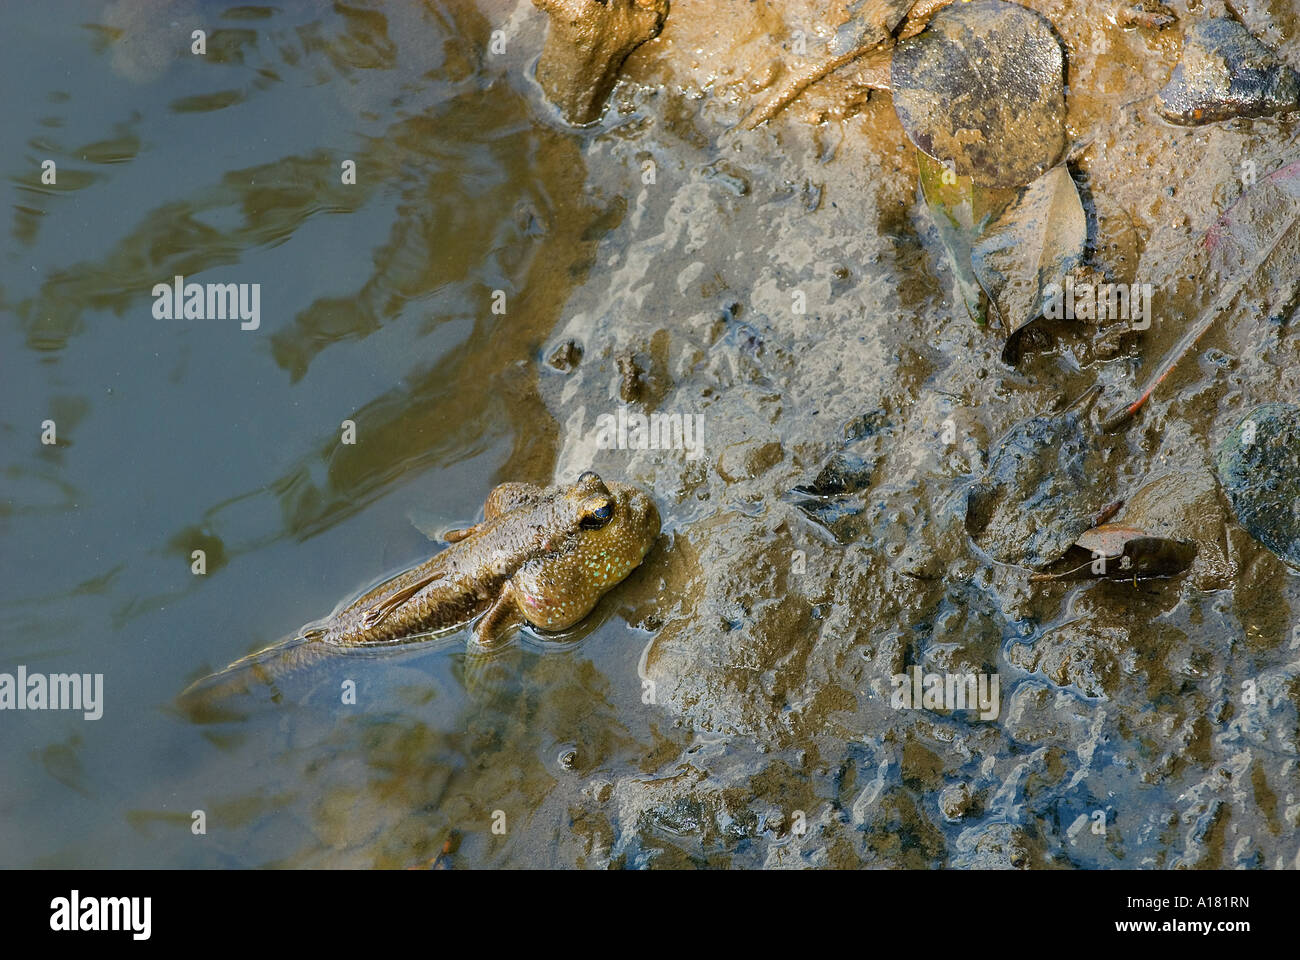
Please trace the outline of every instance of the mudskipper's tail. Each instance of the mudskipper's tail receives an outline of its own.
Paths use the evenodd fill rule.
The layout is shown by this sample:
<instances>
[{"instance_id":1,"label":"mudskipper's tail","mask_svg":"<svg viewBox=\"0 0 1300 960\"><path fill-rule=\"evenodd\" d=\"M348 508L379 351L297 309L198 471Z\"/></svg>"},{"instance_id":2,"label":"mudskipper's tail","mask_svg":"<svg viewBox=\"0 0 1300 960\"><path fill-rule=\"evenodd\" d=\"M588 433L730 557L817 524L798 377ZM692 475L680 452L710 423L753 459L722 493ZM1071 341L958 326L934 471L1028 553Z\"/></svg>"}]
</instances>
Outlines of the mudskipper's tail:
<instances>
[{"instance_id":1,"label":"mudskipper's tail","mask_svg":"<svg viewBox=\"0 0 1300 960\"><path fill-rule=\"evenodd\" d=\"M232 698L259 694L265 691L273 701L279 699L278 680L339 654L340 648L324 639L325 632L307 629L258 652L237 660L224 669L195 681L178 696L176 703L195 723L214 722L240 716L228 703Z\"/></svg>"}]
</instances>

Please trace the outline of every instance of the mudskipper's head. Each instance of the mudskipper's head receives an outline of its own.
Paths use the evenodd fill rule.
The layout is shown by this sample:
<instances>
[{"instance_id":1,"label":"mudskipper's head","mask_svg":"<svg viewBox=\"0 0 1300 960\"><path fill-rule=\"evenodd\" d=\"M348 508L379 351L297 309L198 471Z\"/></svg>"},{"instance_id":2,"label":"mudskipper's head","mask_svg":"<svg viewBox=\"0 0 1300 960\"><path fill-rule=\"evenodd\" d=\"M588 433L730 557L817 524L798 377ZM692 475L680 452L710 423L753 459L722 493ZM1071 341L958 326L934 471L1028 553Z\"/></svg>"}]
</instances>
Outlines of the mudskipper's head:
<instances>
[{"instance_id":1,"label":"mudskipper's head","mask_svg":"<svg viewBox=\"0 0 1300 960\"><path fill-rule=\"evenodd\" d=\"M515 576L514 583L521 596L522 611L530 623L543 630L562 630L578 622L593 608L601 596L628 576L649 552L659 535L661 522L657 508L648 495L632 485L605 482L592 471L586 471L570 486L562 489L557 505L568 518L569 529L561 547L526 564Z\"/></svg>"}]
</instances>

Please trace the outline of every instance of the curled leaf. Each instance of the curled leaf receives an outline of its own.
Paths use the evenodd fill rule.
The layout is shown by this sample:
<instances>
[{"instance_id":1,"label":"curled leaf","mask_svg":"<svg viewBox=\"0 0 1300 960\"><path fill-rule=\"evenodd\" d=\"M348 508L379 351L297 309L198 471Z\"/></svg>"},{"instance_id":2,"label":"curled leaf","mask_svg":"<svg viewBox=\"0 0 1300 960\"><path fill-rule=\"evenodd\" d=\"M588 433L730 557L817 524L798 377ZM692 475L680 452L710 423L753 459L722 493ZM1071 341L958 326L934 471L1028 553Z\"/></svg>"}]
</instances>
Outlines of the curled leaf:
<instances>
[{"instance_id":1,"label":"curled leaf","mask_svg":"<svg viewBox=\"0 0 1300 960\"><path fill-rule=\"evenodd\" d=\"M1119 23L1125 27L1141 27L1160 30L1177 22L1177 15L1160 0L1136 0L1121 7L1119 11Z\"/></svg>"},{"instance_id":2,"label":"curled leaf","mask_svg":"<svg viewBox=\"0 0 1300 960\"><path fill-rule=\"evenodd\" d=\"M1207 232L1204 243L1180 273L1205 277L1204 288L1218 292L1213 301L1201 312L1142 387L1136 399L1111 415L1104 424L1107 430L1115 430L1140 410L1154 391L1180 361L1194 350L1198 342L1224 312L1251 312L1256 317L1285 316L1294 309L1300 286L1300 272L1294 267L1300 260L1300 160L1280 168L1242 195Z\"/></svg>"},{"instance_id":3,"label":"curled leaf","mask_svg":"<svg viewBox=\"0 0 1300 960\"><path fill-rule=\"evenodd\" d=\"M1080 535L1058 566L1065 568L1057 572L1047 572L1030 577L1032 581L1068 579L1081 576L1125 580L1133 580L1176 576L1189 568L1197 554L1197 545L1191 541L1155 536L1139 528L1123 523L1109 523L1088 530Z\"/></svg>"},{"instance_id":4,"label":"curled leaf","mask_svg":"<svg viewBox=\"0 0 1300 960\"><path fill-rule=\"evenodd\" d=\"M1025 188L1024 193L984 230L972 248L972 264L975 275L1008 339L1002 360L1013 364L1017 355L1017 332L1042 315L1046 294L1054 285L1058 293L1064 286L1066 274L1083 258L1087 234L1087 219L1075 184L1064 164L1059 164Z\"/></svg>"},{"instance_id":5,"label":"curled leaf","mask_svg":"<svg viewBox=\"0 0 1300 960\"><path fill-rule=\"evenodd\" d=\"M1253 280L1249 290L1251 302L1243 305L1260 318L1283 315L1294 306L1300 277L1295 265L1300 261L1300 160L1276 170L1241 196L1207 231L1204 243L1215 286L1238 286Z\"/></svg>"},{"instance_id":6,"label":"curled leaf","mask_svg":"<svg viewBox=\"0 0 1300 960\"><path fill-rule=\"evenodd\" d=\"M977 189L971 177L957 175L954 170L918 151L918 178L921 195L934 226L947 263L953 275L956 292L963 302L972 320L981 324L986 321L986 307L979 283L972 266L972 247L978 235L990 216L984 192Z\"/></svg>"}]
</instances>

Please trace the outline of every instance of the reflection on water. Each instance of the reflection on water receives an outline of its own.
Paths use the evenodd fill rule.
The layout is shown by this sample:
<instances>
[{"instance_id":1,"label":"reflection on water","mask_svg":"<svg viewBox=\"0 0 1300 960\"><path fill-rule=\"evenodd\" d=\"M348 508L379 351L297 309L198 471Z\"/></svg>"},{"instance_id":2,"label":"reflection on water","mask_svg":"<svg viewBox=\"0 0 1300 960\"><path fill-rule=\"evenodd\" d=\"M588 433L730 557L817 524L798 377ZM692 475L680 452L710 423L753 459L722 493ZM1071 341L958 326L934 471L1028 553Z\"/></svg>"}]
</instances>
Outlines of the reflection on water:
<instances>
[{"instance_id":1,"label":"reflection on water","mask_svg":"<svg viewBox=\"0 0 1300 960\"><path fill-rule=\"evenodd\" d=\"M537 393L534 356L624 208L587 199L580 141L543 120L524 75L524 49L495 63L485 55L493 3L214 5L117 0L91 15L82 4L8 5L0 14L0 56L24 95L6 98L4 169L10 211L0 292L5 497L0 502L0 669L101 671L106 677L106 716L92 725L57 712L5 716L0 862L9 865L410 865L429 862L454 838L458 863L551 863L576 775L637 761L648 732L628 729L634 685L611 686L609 670L632 675L640 644L606 598L584 641L550 653L521 644L490 664L467 667L460 643L417 648L379 659L340 658L288 678L273 699L250 697L223 722L195 727L169 705L186 681L292 630L385 571L420 560L434 548L405 522L412 509L464 521L500 479L550 481L558 433ZM261 283L262 329L241 333L237 320L154 320L150 290L177 275L198 283ZM481 673L482 697L466 696L466 671ZM190 53L192 30L206 30L206 55ZM57 424L57 443L39 443L41 422ZM502 836L483 829L500 810L509 827ZM356 444L340 443L342 421L355 422ZM205 551L206 573L191 574L192 551ZM195 810L206 814L207 836L191 833ZM356 684L357 704L341 702L343 681ZM43 161L55 162L57 182L42 182ZM343 183L343 162L355 162L356 184ZM505 291L506 314L491 311L496 290Z\"/></svg>"}]
</instances>

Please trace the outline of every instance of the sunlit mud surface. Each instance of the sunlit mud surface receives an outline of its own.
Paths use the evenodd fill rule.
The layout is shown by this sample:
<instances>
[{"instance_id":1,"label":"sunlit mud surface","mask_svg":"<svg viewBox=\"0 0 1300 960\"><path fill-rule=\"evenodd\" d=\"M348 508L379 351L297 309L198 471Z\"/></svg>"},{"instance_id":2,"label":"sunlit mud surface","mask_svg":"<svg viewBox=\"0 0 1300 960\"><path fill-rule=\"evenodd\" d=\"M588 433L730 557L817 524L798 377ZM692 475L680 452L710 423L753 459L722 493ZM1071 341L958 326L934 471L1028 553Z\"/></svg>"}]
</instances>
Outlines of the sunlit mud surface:
<instances>
[{"instance_id":1,"label":"sunlit mud surface","mask_svg":"<svg viewBox=\"0 0 1300 960\"><path fill-rule=\"evenodd\" d=\"M1242 188L1245 161L1262 177L1296 156L1297 115L1178 128L1159 118L1154 99L1181 55L1181 29L1216 6L1171 2L1180 22L1162 30L1119 26L1120 3L1025 0L1054 24L1067 50L1069 163L1089 218L1087 274L1157 287L1151 330L1120 335L1093 320L1050 322L1010 368L999 331L975 325L956 296L917 193L917 163L888 95L838 71L755 131L737 125L790 70L828 57L856 2L675 0L660 35L633 51L600 121L571 128L531 78L548 19L529 2L452 0L261 7L118 0L109 4L6 5L0 15L5 222L0 277L0 669L104 674L103 719L56 711L0 713L0 864L7 866L1295 867L1300 816L1300 579L1237 525L1214 478L1213 450L1252 408L1300 395L1297 338L1287 317L1236 312L1215 328L1124 431L1080 443L1077 483L1103 503L1166 484L1137 502L1154 524L1199 545L1192 569L1172 579L1036 582L969 532L965 508L1013 426L1103 388L1083 427L1128 398L1213 291L1179 267ZM198 722L173 704L187 683L283 636L441 546L425 535L468 524L498 481L567 482L587 468L652 492L665 530L644 563L561 641L524 633L467 685L465 633L380 654L326 658ZM260 329L229 319L154 319L151 288L180 274L198 283L261 283ZM892 676L911 670L999 677L998 715L891 707ZM609 449L598 426L619 412L703 417L698 450ZM1235 6L1256 37L1300 67L1300 17L1289 0L1247 0ZM207 30L207 55L190 54L191 30ZM57 444L40 443L43 420L57 423Z\"/></svg>"}]
</instances>

